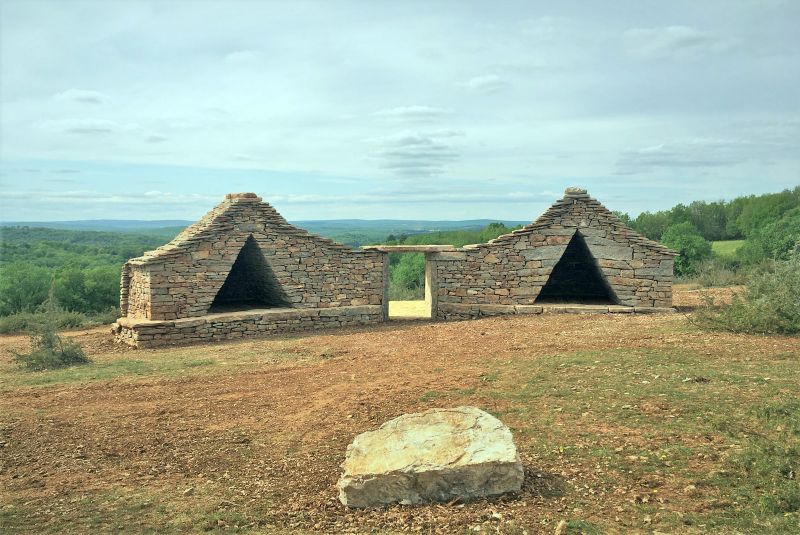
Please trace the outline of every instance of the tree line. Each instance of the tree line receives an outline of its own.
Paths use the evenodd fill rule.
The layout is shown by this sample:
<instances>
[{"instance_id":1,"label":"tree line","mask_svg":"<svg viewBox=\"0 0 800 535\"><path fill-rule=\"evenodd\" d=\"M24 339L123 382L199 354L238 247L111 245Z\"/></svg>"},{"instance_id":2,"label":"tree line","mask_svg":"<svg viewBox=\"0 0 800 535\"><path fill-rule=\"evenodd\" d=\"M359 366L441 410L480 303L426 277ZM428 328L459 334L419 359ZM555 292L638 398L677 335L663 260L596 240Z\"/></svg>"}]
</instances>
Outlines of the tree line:
<instances>
[{"instance_id":1,"label":"tree line","mask_svg":"<svg viewBox=\"0 0 800 535\"><path fill-rule=\"evenodd\" d=\"M88 314L107 312L118 305L120 271L124 262L166 242L170 236L152 233L103 232L21 227L2 227L0 231L0 316L36 312L46 301L51 287L60 306L69 311ZM635 219L623 213L616 214L633 229L651 239L660 241L682 254L676 261L676 274L683 276L695 274L712 257L710 241L743 240L734 258L725 261L733 267L752 265L768 259L787 259L800 240L800 186L777 193L741 197L728 201L697 201L687 205L679 204L668 210L641 213ZM493 223L483 228L404 235L389 235L383 244L449 244L457 247L472 243L482 243L513 230L501 223ZM390 254L391 291L392 299L421 298L424 287L424 257L420 254Z\"/></svg>"},{"instance_id":2,"label":"tree line","mask_svg":"<svg viewBox=\"0 0 800 535\"><path fill-rule=\"evenodd\" d=\"M737 197L729 201L695 201L688 205L679 204L668 210L640 213L636 218L617 212L618 216L632 228L650 239L659 241L679 252L681 256L676 259L676 275L691 275L696 273L704 261L712 258L711 241L744 240L731 261L733 267L756 264L765 260L786 260L800 238L800 186L777 193Z\"/></svg>"}]
</instances>

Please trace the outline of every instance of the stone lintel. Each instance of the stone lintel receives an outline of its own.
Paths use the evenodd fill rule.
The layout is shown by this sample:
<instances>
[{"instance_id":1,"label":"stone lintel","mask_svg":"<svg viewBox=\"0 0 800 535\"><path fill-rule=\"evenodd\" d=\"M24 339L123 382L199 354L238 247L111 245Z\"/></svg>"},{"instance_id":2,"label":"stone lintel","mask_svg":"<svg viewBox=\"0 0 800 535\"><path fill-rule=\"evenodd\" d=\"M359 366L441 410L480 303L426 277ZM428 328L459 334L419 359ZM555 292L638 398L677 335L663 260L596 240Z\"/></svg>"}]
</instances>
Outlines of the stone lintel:
<instances>
[{"instance_id":1,"label":"stone lintel","mask_svg":"<svg viewBox=\"0 0 800 535\"><path fill-rule=\"evenodd\" d=\"M365 251L377 251L386 253L395 252L403 253L404 252L421 252L425 253L448 252L455 252L457 249L452 245L370 245L368 246L362 246L361 249Z\"/></svg>"}]
</instances>

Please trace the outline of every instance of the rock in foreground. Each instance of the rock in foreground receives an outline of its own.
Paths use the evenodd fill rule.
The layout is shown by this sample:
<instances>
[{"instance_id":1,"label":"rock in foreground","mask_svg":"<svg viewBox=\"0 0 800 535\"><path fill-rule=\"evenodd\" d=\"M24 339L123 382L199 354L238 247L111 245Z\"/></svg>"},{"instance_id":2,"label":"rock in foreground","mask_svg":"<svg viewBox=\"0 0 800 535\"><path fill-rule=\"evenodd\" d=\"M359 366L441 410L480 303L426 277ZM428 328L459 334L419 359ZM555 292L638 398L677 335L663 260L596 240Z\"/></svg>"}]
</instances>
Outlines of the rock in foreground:
<instances>
[{"instance_id":1,"label":"rock in foreground","mask_svg":"<svg viewBox=\"0 0 800 535\"><path fill-rule=\"evenodd\" d=\"M348 447L343 467L344 472L338 483L340 501L346 505L362 508L394 503L415 504L434 501L447 502L456 499L468 500L487 497L520 490L524 479L523 468L508 428L492 415L473 407L459 407L448 409L434 409L420 413L404 415L384 423L379 429L358 435Z\"/></svg>"}]
</instances>

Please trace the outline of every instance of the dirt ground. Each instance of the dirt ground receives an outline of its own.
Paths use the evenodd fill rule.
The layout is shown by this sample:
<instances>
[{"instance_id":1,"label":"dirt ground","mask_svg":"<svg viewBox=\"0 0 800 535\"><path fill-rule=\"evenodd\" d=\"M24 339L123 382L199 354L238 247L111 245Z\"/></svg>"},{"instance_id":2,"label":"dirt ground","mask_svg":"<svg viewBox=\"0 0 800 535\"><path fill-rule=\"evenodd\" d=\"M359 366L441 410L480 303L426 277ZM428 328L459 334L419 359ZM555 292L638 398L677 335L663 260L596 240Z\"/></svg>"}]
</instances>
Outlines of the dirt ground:
<instances>
[{"instance_id":1,"label":"dirt ground","mask_svg":"<svg viewBox=\"0 0 800 535\"><path fill-rule=\"evenodd\" d=\"M665 348L703 357L768 359L778 353L797 365L799 338L742 336L698 331L682 312L669 315L555 315L487 318L470 322L394 321L375 327L155 350L135 350L113 344L107 327L67 333L81 343L94 363L79 371L30 373L15 370L8 349L25 349L24 336L0 336L0 530L6 533L254 531L266 533L414 532L435 533L553 533L560 520L569 521L568 532L704 532L706 528L670 522L685 514L700 515L722 497L718 491L688 491L693 475L719 468L720 457L690 457L690 474L660 466L655 472L640 472L637 455L675 441L694 451L714 452L719 436L692 432L677 438L671 426L648 435L648 420L624 420L632 409L614 404L614 416L601 406L584 407L603 390L585 376L608 361L609 382L624 376L651 377L628 367L623 358L652 358ZM335 486L346 446L357 435L403 413L455 405L475 405L496 414L511 427L526 469L526 485L520 494L483 502L351 511L339 503ZM677 415L697 425L679 406L648 393L629 402L655 423ZM675 304L685 310L698 303L698 293L683 287L676 292ZM674 372L676 388L704 388L685 378ZM526 385L542 389L542 396L520 397ZM569 356L572 367L560 376L559 355ZM553 373L553 385L537 385L537 374ZM768 387L786 390L777 377Z\"/></svg>"}]
</instances>

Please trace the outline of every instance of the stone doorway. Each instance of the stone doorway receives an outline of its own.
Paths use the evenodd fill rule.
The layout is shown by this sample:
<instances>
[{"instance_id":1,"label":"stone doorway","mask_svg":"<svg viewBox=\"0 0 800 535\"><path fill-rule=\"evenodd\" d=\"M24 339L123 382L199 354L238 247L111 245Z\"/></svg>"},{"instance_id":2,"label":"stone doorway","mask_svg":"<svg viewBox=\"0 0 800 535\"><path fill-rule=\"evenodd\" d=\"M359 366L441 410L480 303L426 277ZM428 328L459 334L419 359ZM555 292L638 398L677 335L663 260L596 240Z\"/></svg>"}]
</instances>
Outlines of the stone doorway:
<instances>
[{"instance_id":1,"label":"stone doorway","mask_svg":"<svg viewBox=\"0 0 800 535\"><path fill-rule=\"evenodd\" d=\"M436 271L430 256L435 253L455 251L453 245L376 245L374 246L363 246L362 249L372 251L379 251L387 254L392 253L424 253L425 272L424 298L415 300L390 300L389 287L390 283L389 276L389 260L385 262L386 270L384 280L384 317L388 320L421 319L429 319L433 317L437 306L438 294L438 287L436 279Z\"/></svg>"},{"instance_id":2,"label":"stone doorway","mask_svg":"<svg viewBox=\"0 0 800 535\"><path fill-rule=\"evenodd\" d=\"M567 303L572 304L597 304L614 305L619 304L618 298L601 272L600 268L592 254L582 235L576 231L573 235L563 254L555 265L549 278L536 299L537 304Z\"/></svg>"},{"instance_id":3,"label":"stone doorway","mask_svg":"<svg viewBox=\"0 0 800 535\"><path fill-rule=\"evenodd\" d=\"M209 313L229 312L256 309L290 307L288 301L277 279L254 237L250 235L239 252L222 286L216 295L209 309Z\"/></svg>"}]
</instances>

